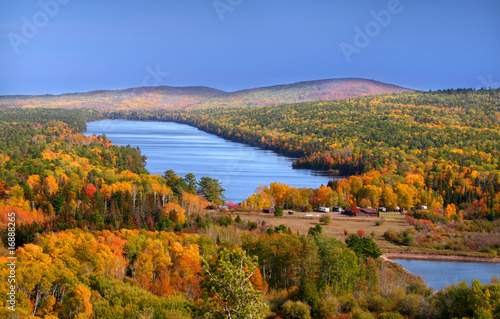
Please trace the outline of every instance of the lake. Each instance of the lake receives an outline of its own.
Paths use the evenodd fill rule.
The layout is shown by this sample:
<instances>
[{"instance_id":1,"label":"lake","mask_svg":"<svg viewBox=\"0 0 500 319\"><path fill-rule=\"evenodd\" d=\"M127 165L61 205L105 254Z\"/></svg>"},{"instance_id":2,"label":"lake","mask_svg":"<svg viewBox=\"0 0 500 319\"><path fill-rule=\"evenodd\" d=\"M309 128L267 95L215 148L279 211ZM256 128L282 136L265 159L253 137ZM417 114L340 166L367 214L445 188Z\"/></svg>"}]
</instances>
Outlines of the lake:
<instances>
[{"instance_id":1,"label":"lake","mask_svg":"<svg viewBox=\"0 0 500 319\"><path fill-rule=\"evenodd\" d=\"M273 182L278 182L297 187L319 188L322 184L326 185L330 179L321 172L309 170L293 169L292 164L294 159L279 155L275 152L229 141L187 125L170 122L155 122L112 120L88 122L86 135L97 135L106 134L107 138L115 144L124 146L129 144L134 147L139 147L143 155L147 156L146 168L153 174L162 174L167 170L172 169L179 175L184 177L188 173L193 173L198 180L204 176L219 179L225 191L226 201L240 202L252 195L256 187L269 184Z\"/></svg>"},{"instance_id":2,"label":"lake","mask_svg":"<svg viewBox=\"0 0 500 319\"><path fill-rule=\"evenodd\" d=\"M494 263L461 262L451 261L417 260L405 259L390 259L402 266L411 273L418 276L421 276L428 285L434 289L437 290L461 281L466 281L470 286L472 279L476 278L483 283L490 283L490 279L494 276L500 277L500 263Z\"/></svg>"}]
</instances>

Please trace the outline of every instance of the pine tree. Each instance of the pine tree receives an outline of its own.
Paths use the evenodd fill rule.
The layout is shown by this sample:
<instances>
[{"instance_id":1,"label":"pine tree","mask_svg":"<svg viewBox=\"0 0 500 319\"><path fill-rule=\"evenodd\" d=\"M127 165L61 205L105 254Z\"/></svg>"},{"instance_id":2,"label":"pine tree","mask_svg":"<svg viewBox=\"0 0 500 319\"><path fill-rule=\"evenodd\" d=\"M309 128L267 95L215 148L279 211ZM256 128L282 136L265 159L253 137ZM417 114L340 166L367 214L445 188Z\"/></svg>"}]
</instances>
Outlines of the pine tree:
<instances>
[{"instance_id":1,"label":"pine tree","mask_svg":"<svg viewBox=\"0 0 500 319\"><path fill-rule=\"evenodd\" d=\"M194 310L195 316L206 318L232 318L237 319L262 318L265 305L263 302L262 292L255 289L251 283L250 279L254 274L257 267L257 262L255 257L247 256L246 252L240 249L234 250L228 250L224 248L220 250L215 258L209 261L202 259L202 263L203 271L207 276L202 284L205 294L203 300L198 303Z\"/></svg>"}]
</instances>

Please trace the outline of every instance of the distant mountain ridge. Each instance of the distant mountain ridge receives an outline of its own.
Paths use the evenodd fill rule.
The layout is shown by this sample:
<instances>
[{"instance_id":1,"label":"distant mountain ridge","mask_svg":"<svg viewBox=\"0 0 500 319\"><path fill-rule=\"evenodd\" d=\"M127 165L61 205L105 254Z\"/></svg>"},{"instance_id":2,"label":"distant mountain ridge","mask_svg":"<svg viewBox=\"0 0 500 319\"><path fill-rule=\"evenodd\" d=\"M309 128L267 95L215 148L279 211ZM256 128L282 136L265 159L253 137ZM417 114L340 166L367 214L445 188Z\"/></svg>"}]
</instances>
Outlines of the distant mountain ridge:
<instances>
[{"instance_id":1,"label":"distant mountain ridge","mask_svg":"<svg viewBox=\"0 0 500 319\"><path fill-rule=\"evenodd\" d=\"M242 90L230 93L223 96L217 96L201 102L196 105L196 107L206 108L213 104L225 107L235 107L258 106L286 104L295 103L316 101L335 100L362 97L372 95L386 94L406 92L414 90L394 85L366 79L350 78L344 78L340 79L330 79L300 82L284 85L280 85L251 89Z\"/></svg>"},{"instance_id":2,"label":"distant mountain ridge","mask_svg":"<svg viewBox=\"0 0 500 319\"><path fill-rule=\"evenodd\" d=\"M189 110L201 108L265 106L305 102L345 99L373 95L397 93L412 91L414 90L373 80L357 78L341 78L309 81L280 85L241 90L233 92L227 92L212 88L200 86L180 87L161 86L132 88L120 90L101 90L82 93L69 93L58 95L18 95L0 96L0 108L19 107L88 108L102 110L125 109L152 109Z\"/></svg>"}]
</instances>

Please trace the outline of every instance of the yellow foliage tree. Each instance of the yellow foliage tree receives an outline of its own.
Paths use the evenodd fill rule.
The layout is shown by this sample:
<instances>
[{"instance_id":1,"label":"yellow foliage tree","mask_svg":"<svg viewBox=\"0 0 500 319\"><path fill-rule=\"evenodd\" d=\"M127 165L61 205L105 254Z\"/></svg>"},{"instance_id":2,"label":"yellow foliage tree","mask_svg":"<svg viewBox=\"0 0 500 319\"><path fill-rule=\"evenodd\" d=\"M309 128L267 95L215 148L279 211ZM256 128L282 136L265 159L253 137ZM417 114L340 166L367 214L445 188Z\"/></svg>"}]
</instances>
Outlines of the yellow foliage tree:
<instances>
[{"instance_id":1,"label":"yellow foliage tree","mask_svg":"<svg viewBox=\"0 0 500 319\"><path fill-rule=\"evenodd\" d=\"M327 186L321 185L319 189L317 190L315 194L314 201L321 206L330 206L332 203L333 196L334 192L331 188Z\"/></svg>"},{"instance_id":2,"label":"yellow foliage tree","mask_svg":"<svg viewBox=\"0 0 500 319\"><path fill-rule=\"evenodd\" d=\"M274 199L276 207L277 206L283 206L289 192L291 188L290 186L285 184L274 182L270 184L270 191Z\"/></svg>"},{"instance_id":3,"label":"yellow foliage tree","mask_svg":"<svg viewBox=\"0 0 500 319\"><path fill-rule=\"evenodd\" d=\"M58 192L59 188L57 181L53 176L47 176L44 181L43 186L44 189L48 197L52 197L53 196Z\"/></svg>"},{"instance_id":4,"label":"yellow foliage tree","mask_svg":"<svg viewBox=\"0 0 500 319\"><path fill-rule=\"evenodd\" d=\"M188 215L192 215L191 214L200 212L206 207L207 203L206 201L194 194L188 193L190 192L184 192L183 190L182 195L182 204L183 208L185 208Z\"/></svg>"},{"instance_id":5,"label":"yellow foliage tree","mask_svg":"<svg viewBox=\"0 0 500 319\"><path fill-rule=\"evenodd\" d=\"M456 205L452 203L447 205L445 211L445 216L450 220L454 218L452 217L456 215Z\"/></svg>"},{"instance_id":6,"label":"yellow foliage tree","mask_svg":"<svg viewBox=\"0 0 500 319\"><path fill-rule=\"evenodd\" d=\"M383 188L382 197L382 201L386 208L390 210L395 210L398 205L397 206L398 201L398 197L397 196L394 192L391 186L387 185L386 184Z\"/></svg>"},{"instance_id":7,"label":"yellow foliage tree","mask_svg":"<svg viewBox=\"0 0 500 319\"><path fill-rule=\"evenodd\" d=\"M162 210L163 214L165 218L169 218L176 224L184 224L187 219L184 214L185 213L185 209L180 206L179 204L171 202L163 205Z\"/></svg>"},{"instance_id":8,"label":"yellow foliage tree","mask_svg":"<svg viewBox=\"0 0 500 319\"><path fill-rule=\"evenodd\" d=\"M92 318L93 314L93 310L91 302L90 303L91 292L88 288L82 285L78 285L73 292L69 294L69 298L65 302L65 307L69 318L81 319L85 319Z\"/></svg>"},{"instance_id":9,"label":"yellow foliage tree","mask_svg":"<svg viewBox=\"0 0 500 319\"><path fill-rule=\"evenodd\" d=\"M27 180L26 182L30 189L34 191L35 193L39 191L40 189L41 183L41 179L39 175L30 175Z\"/></svg>"},{"instance_id":10,"label":"yellow foliage tree","mask_svg":"<svg viewBox=\"0 0 500 319\"><path fill-rule=\"evenodd\" d=\"M128 182L117 182L112 185L113 187L113 192L131 193L132 191L132 185Z\"/></svg>"},{"instance_id":11,"label":"yellow foliage tree","mask_svg":"<svg viewBox=\"0 0 500 319\"><path fill-rule=\"evenodd\" d=\"M419 174L407 174L407 175L405 178L405 184L411 185L416 187L417 188L424 188L425 186L425 180L423 176Z\"/></svg>"}]
</instances>

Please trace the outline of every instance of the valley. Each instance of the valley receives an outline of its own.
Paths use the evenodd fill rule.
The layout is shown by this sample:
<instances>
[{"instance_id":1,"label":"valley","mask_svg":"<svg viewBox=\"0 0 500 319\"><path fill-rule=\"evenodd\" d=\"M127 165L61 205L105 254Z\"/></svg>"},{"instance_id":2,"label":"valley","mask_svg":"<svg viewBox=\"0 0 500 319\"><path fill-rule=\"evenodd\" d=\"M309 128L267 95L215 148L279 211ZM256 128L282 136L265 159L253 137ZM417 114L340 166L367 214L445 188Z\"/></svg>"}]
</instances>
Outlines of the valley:
<instances>
[{"instance_id":1,"label":"valley","mask_svg":"<svg viewBox=\"0 0 500 319\"><path fill-rule=\"evenodd\" d=\"M107 103L90 96L20 98L2 97L0 140L0 206L3 243L8 243L7 216L16 215L15 253L18 258L19 287L17 304L20 314L70 316L71 305L78 304L82 316L108 317L112 314L143 316L151 312L157 317L193 318L207 311L221 311L224 305L207 298L207 271L222 278L221 267L234 272L239 261L246 265L239 277L245 290L259 306L239 305L260 316L287 314L291 303L318 318L359 314L381 318L387 315L432 318L479 311L475 303L457 304L457 292L474 299L489 294L486 304L494 312L500 309L498 279L448 285L435 292L400 266L380 257L384 254L463 256L495 261L500 252L499 141L499 90L451 90L435 92L413 92L271 106L260 106L234 103L234 107L192 108L193 98L177 110L165 102L160 109L143 96L133 101L118 95ZM258 186L240 188L236 202L226 201L224 187L241 187L238 173L226 178L217 175L216 162L224 167L224 155L242 162L252 158L262 160L257 166L266 167L267 155L292 157L285 160L288 172L298 173L296 181L280 180L277 168L267 172L269 179L259 176L257 169L230 166L231 171L246 170ZM150 157L126 137L133 139L133 123L146 126L139 130L151 135L144 142L154 144L154 139L165 138L171 143L162 147L169 160L158 152ZM349 217L313 212L319 208L335 206L353 210L383 206L389 210L377 217ZM249 145L236 156L230 149L215 145L237 142ZM197 130L223 137L203 146ZM178 123L189 124L191 143L182 148L187 137L176 138L182 130ZM206 166L195 174L190 172L187 157ZM97 126L97 135L83 135L89 122ZM171 123L170 136L152 128ZM114 132L124 138L119 146L112 142ZM260 213L267 207L273 207L276 215ZM406 215L391 212L399 206L407 211ZM405 306L410 302L418 307L409 312ZM208 90L212 100L220 93ZM117 304L117 295L129 300ZM4 262L0 271L9 272ZM132 120L141 122L122 122L109 120ZM159 166L148 169L156 160ZM312 174L310 168L324 174ZM5 283L0 290L9 291ZM39 274L27 280L29 274Z\"/></svg>"}]
</instances>

